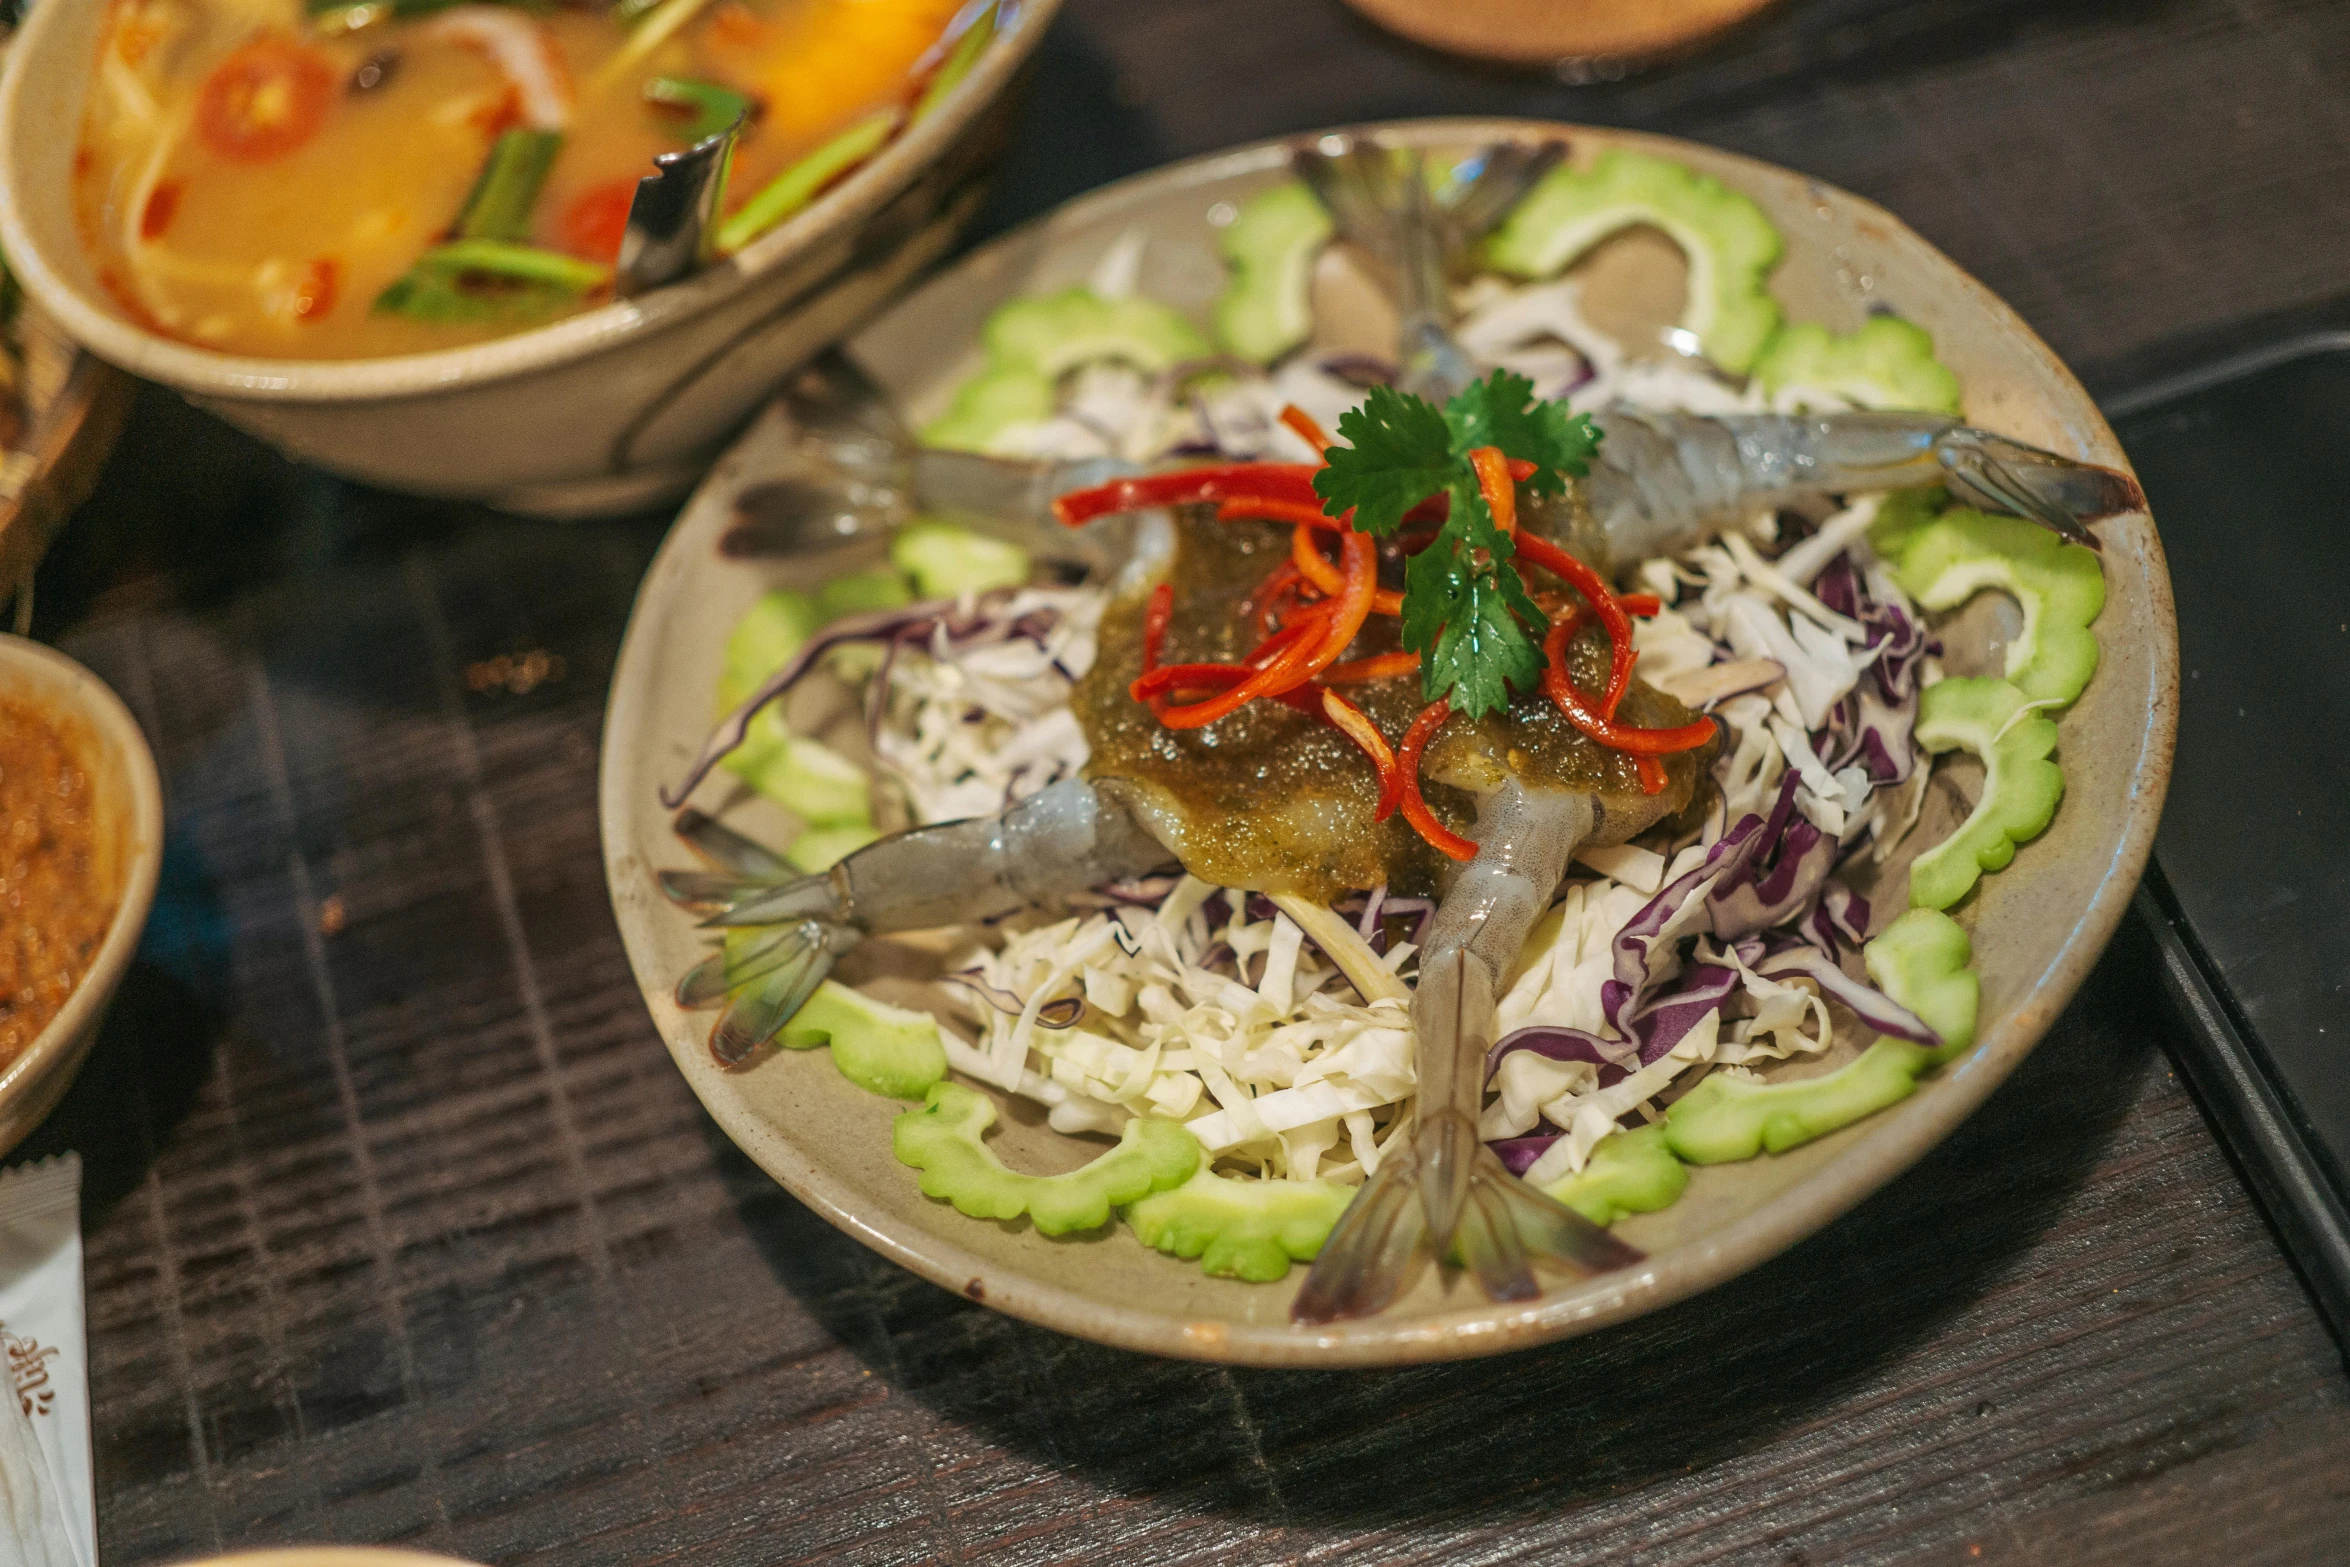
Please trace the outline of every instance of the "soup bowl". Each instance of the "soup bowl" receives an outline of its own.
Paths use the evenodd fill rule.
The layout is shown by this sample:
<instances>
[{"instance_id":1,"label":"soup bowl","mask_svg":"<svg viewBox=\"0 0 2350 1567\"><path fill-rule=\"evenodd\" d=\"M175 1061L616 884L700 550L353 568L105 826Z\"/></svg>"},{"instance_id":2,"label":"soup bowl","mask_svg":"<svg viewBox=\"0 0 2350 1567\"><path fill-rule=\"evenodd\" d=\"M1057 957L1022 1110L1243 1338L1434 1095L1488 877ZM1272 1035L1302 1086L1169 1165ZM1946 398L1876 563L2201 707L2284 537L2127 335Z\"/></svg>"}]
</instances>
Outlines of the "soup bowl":
<instances>
[{"instance_id":1,"label":"soup bowl","mask_svg":"<svg viewBox=\"0 0 2350 1567\"><path fill-rule=\"evenodd\" d=\"M320 467L386 487L557 516L619 511L680 495L779 374L859 324L942 256L975 213L1008 140L1021 72L1060 0L1018 0L975 68L929 114L803 211L733 255L678 283L544 326L461 348L384 358L332 361L248 357L209 351L154 332L129 316L102 285L74 212L74 162L108 7L93 3L39 5L15 41L0 88L0 241L29 293L74 337L111 364L178 389L198 405Z\"/></svg>"},{"instance_id":2,"label":"soup bowl","mask_svg":"<svg viewBox=\"0 0 2350 1567\"><path fill-rule=\"evenodd\" d=\"M0 1154L18 1144L54 1109L88 1054L106 1010L134 954L151 907L160 869L164 828L161 793L155 762L139 727L116 694L85 667L49 647L18 637L0 634L0 694L34 706L56 721L91 773L97 805L95 880L115 898L115 908L96 953L62 1008L20 1054L0 1065Z\"/></svg>"}]
</instances>

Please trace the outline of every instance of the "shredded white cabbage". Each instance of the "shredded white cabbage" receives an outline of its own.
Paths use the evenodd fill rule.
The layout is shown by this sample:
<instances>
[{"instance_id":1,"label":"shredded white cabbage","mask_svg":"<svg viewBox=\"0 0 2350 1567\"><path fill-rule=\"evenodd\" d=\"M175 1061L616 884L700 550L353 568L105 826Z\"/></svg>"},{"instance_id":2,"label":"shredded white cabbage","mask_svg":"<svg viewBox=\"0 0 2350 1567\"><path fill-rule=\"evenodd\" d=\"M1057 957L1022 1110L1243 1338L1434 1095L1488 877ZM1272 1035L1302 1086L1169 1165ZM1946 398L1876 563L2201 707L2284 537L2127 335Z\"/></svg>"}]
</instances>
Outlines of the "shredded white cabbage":
<instances>
[{"instance_id":1,"label":"shredded white cabbage","mask_svg":"<svg viewBox=\"0 0 2350 1567\"><path fill-rule=\"evenodd\" d=\"M1070 688L1093 664L1106 596L1100 589L1023 589L999 615L1004 624L1051 614L1054 624L1040 641L1023 636L957 649L942 628L926 648L902 650L889 667L888 713L874 740L875 753L904 792L916 824L991 815L1083 767L1090 751L1068 702Z\"/></svg>"},{"instance_id":2,"label":"shredded white cabbage","mask_svg":"<svg viewBox=\"0 0 2350 1567\"><path fill-rule=\"evenodd\" d=\"M1248 898L1186 876L1157 908L1120 908L1014 933L965 959L965 1008L979 1035L956 1063L998 1086L1054 1105L1052 1124L1112 1131L1133 1114L1182 1120L1227 1172L1297 1179L1358 1179L1376 1168L1379 1152L1402 1128L1401 1114L1414 1082L1407 1011L1395 1000L1367 1002L1286 914L1252 917ZM1050 1027L1042 1016L1053 1003L1081 1001L1084 1010L1070 1026ZM1365 957L1394 971L1410 960L1409 945Z\"/></svg>"}]
</instances>

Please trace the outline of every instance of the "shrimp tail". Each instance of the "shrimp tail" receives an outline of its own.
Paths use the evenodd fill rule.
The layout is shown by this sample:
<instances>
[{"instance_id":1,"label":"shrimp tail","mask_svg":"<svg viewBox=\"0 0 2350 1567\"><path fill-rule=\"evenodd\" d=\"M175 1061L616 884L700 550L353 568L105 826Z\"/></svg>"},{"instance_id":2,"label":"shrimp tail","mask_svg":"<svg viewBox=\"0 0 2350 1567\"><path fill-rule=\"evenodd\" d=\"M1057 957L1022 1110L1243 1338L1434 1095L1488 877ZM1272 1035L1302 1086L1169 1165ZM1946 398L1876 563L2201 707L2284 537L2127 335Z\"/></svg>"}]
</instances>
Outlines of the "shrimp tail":
<instances>
[{"instance_id":1,"label":"shrimp tail","mask_svg":"<svg viewBox=\"0 0 2350 1567\"><path fill-rule=\"evenodd\" d=\"M1491 1151L1476 1145L1474 1126L1451 1115L1421 1128L1413 1147L1386 1159L1333 1229L1291 1308L1292 1320L1305 1326L1376 1315L1403 1294L1438 1248L1431 1240L1428 1207L1445 1199L1446 1181L1433 1172L1421 1151L1459 1138L1459 1133L1438 1128L1461 1127L1469 1144L1459 1163L1467 1170L1451 1252L1489 1298L1505 1302L1529 1301L1540 1295L1532 1264L1543 1260L1595 1274L1642 1262L1645 1254L1510 1174Z\"/></svg>"},{"instance_id":2,"label":"shrimp tail","mask_svg":"<svg viewBox=\"0 0 2350 1567\"><path fill-rule=\"evenodd\" d=\"M837 958L857 942L857 932L831 922L812 918L780 928L756 978L739 980L708 1040L713 1058L724 1068L737 1068L776 1036L828 976Z\"/></svg>"},{"instance_id":3,"label":"shrimp tail","mask_svg":"<svg viewBox=\"0 0 2350 1567\"><path fill-rule=\"evenodd\" d=\"M1429 1256L1453 1255L1493 1300L1522 1302L1538 1295L1532 1264L1548 1260L1594 1271L1630 1265L1643 1256L1587 1219L1515 1179L1483 1144L1477 1124L1496 1012L1497 977L1515 955L1555 887L1574 846L1592 834L1599 808L1588 796L1526 787L1513 779L1488 798L1480 813L1478 858L1458 873L1430 931L1412 1006L1417 1089L1411 1140L1384 1159L1326 1241L1292 1307L1293 1321L1317 1324L1378 1313L1402 1293Z\"/></svg>"},{"instance_id":4,"label":"shrimp tail","mask_svg":"<svg viewBox=\"0 0 2350 1567\"><path fill-rule=\"evenodd\" d=\"M2073 542L2098 549L2098 541L2082 521L2146 508L2144 494L2134 478L2119 471L2071 461L1978 428L1956 427L1939 436L1933 448L1953 497L1980 508L2027 518Z\"/></svg>"}]
</instances>

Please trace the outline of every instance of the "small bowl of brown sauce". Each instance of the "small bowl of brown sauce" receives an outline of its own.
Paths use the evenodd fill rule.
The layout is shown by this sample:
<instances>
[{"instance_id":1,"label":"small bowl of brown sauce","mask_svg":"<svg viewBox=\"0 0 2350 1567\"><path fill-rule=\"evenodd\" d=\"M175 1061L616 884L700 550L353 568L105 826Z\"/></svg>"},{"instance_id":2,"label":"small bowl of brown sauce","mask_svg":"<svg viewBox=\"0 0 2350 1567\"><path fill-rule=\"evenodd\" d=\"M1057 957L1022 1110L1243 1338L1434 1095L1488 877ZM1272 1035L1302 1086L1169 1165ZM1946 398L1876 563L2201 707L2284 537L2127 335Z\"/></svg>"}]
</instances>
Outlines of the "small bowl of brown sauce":
<instances>
[{"instance_id":1,"label":"small bowl of brown sauce","mask_svg":"<svg viewBox=\"0 0 2350 1567\"><path fill-rule=\"evenodd\" d=\"M53 1109L91 1048L101 1018L132 956L152 904L161 857L163 814L155 762L137 725L118 697L88 669L42 644L0 634L0 1153L18 1143Z\"/></svg>"}]
</instances>

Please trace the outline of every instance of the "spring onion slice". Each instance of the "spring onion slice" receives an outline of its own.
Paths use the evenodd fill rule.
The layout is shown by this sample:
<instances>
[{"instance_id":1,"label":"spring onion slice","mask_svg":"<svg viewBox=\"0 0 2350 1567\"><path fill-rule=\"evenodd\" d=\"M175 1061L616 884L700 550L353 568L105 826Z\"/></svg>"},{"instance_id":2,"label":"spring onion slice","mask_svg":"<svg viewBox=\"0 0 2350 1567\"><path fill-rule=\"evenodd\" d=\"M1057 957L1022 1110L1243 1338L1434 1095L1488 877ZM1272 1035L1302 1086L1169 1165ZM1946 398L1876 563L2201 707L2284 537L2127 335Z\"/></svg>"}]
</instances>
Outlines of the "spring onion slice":
<instances>
[{"instance_id":1,"label":"spring onion slice","mask_svg":"<svg viewBox=\"0 0 2350 1567\"><path fill-rule=\"evenodd\" d=\"M904 121L904 110L891 106L864 119L781 172L718 228L718 248L723 252L735 252L811 202L830 182L880 150Z\"/></svg>"}]
</instances>

